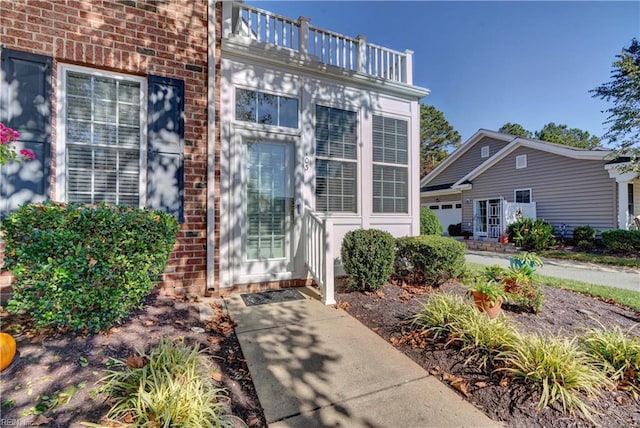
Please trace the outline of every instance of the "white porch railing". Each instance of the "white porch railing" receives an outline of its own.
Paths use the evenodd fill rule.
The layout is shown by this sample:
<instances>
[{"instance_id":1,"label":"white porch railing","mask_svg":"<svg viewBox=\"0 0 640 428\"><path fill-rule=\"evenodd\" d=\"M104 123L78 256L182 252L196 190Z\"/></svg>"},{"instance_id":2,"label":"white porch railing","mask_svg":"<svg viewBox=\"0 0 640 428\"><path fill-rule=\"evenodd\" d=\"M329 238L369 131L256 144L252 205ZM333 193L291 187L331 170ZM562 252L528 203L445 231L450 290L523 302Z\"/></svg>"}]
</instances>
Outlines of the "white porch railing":
<instances>
[{"instance_id":1,"label":"white porch railing","mask_svg":"<svg viewBox=\"0 0 640 428\"><path fill-rule=\"evenodd\" d=\"M223 2L222 37L240 36L257 42L294 50L321 63L347 70L406 84L412 84L412 51L408 50L401 52L368 43L366 37L360 36L354 38L311 26L309 18L301 17L295 20L241 3Z\"/></svg>"},{"instance_id":2,"label":"white porch railing","mask_svg":"<svg viewBox=\"0 0 640 428\"><path fill-rule=\"evenodd\" d=\"M304 260L307 268L321 291L323 302L328 305L335 304L334 287L335 276L333 251L330 240L330 233L333 226L330 220L319 218L309 207L305 207L303 219Z\"/></svg>"}]
</instances>

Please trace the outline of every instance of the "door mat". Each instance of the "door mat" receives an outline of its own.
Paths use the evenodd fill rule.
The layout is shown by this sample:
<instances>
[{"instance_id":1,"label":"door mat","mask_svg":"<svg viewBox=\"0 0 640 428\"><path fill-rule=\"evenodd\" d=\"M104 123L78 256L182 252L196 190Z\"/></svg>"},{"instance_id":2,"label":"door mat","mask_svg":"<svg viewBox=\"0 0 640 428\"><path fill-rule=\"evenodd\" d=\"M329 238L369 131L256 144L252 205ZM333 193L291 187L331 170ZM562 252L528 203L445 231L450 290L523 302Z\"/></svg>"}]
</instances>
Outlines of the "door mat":
<instances>
[{"instance_id":1,"label":"door mat","mask_svg":"<svg viewBox=\"0 0 640 428\"><path fill-rule=\"evenodd\" d=\"M247 294L240 294L246 306L253 306L272 303L278 303L299 300L304 300L305 296L296 289L288 288L290 289L271 290L263 292Z\"/></svg>"}]
</instances>

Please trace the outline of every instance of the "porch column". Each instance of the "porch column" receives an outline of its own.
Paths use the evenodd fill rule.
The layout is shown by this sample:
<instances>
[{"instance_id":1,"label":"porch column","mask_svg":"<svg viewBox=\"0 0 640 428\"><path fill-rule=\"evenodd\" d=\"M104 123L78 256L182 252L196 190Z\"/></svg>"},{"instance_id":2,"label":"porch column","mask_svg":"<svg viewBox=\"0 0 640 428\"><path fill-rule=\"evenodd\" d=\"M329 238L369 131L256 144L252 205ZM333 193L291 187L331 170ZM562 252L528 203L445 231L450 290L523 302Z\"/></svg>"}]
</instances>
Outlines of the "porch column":
<instances>
[{"instance_id":1,"label":"porch column","mask_svg":"<svg viewBox=\"0 0 640 428\"><path fill-rule=\"evenodd\" d=\"M628 230L629 211L628 210L628 193L627 189L629 181L620 181L616 180L618 188L618 229Z\"/></svg>"},{"instance_id":2,"label":"porch column","mask_svg":"<svg viewBox=\"0 0 640 428\"><path fill-rule=\"evenodd\" d=\"M629 230L629 225L630 215L628 207L629 200L628 197L628 184L636 178L637 174L633 172L617 173L615 177L618 188L618 229Z\"/></svg>"}]
</instances>

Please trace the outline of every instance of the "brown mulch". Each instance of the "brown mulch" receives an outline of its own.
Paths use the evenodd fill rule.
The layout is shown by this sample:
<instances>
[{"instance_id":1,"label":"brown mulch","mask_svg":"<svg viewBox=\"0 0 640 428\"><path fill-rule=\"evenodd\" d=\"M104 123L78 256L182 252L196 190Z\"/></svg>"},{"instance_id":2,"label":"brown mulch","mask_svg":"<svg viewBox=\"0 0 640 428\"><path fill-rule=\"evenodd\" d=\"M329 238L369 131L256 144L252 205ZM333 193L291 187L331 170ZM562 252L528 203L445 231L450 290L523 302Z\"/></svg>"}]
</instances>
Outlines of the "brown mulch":
<instances>
[{"instance_id":1,"label":"brown mulch","mask_svg":"<svg viewBox=\"0 0 640 428\"><path fill-rule=\"evenodd\" d=\"M123 360L140 349L147 350L162 338L167 337L189 345L198 345L211 360L216 370L211 377L226 390L230 399L230 407L227 412L240 418L250 427L265 427L266 420L238 341L233 330L234 324L216 304L212 306L214 317L209 323L201 322L197 302L150 295L147 299L144 308L133 313L126 322L98 335L46 334L34 335L24 328L28 320L2 313L1 331L10 332L17 340L18 354L12 365L0 373L0 424L4 425L60 427L79 426L81 422L99 423L110 408L103 396L96 393L97 381L104 376L110 360L114 358Z\"/></svg>"},{"instance_id":2,"label":"brown mulch","mask_svg":"<svg viewBox=\"0 0 640 428\"><path fill-rule=\"evenodd\" d=\"M503 422L507 427L562 427L593 426L591 422L579 414L570 415L562 411L561 405L557 403L537 412L536 408L540 395L521 384L511 382L488 371L482 370L472 363L465 364L466 357L456 347L448 347L411 328L410 320L420 310L428 292L445 292L464 295L465 291L459 284L446 284L439 290L425 290L424 288L390 284L375 293L345 292L337 294L338 305L423 367L430 373L440 379L494 420ZM546 298L540 314L503 310L503 314L512 321L520 333L537 333L570 337L592 328L619 326L627 331L640 322L640 314L614 304L566 290L543 287ZM597 426L606 427L640 427L640 400L634 399L629 392L621 390L603 391L602 396L594 400L587 400L598 413L594 418ZM639 325L630 334L640 335Z\"/></svg>"}]
</instances>

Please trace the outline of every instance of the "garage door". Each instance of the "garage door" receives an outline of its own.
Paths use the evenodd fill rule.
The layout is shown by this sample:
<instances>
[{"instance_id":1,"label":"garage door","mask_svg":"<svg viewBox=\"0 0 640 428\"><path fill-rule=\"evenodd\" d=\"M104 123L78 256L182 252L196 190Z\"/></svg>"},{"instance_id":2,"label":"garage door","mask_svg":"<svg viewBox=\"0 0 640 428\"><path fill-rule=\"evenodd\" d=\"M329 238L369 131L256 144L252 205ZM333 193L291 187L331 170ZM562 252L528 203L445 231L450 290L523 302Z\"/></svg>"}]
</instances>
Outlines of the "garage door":
<instances>
[{"instance_id":1,"label":"garage door","mask_svg":"<svg viewBox=\"0 0 640 428\"><path fill-rule=\"evenodd\" d=\"M440 223L443 227L445 235L449 235L447 229L449 225L454 224L461 223L462 215L461 202L443 202L439 203L433 203L428 205L428 208L432 210L436 215Z\"/></svg>"}]
</instances>

